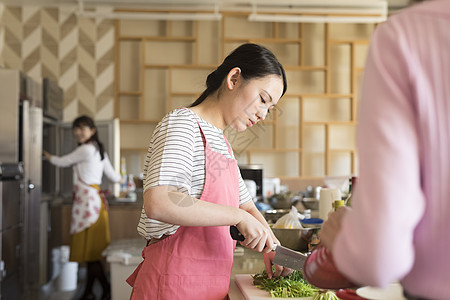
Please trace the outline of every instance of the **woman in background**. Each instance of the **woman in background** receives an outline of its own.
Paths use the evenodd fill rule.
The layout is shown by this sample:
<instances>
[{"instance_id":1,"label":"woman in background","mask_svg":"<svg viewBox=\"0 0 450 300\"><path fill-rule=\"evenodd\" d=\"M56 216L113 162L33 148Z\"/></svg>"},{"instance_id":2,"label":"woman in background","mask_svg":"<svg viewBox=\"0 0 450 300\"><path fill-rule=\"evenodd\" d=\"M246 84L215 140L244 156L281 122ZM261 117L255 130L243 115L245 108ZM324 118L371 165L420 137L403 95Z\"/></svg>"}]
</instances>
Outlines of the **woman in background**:
<instances>
[{"instance_id":1,"label":"woman in background","mask_svg":"<svg viewBox=\"0 0 450 300\"><path fill-rule=\"evenodd\" d=\"M239 132L246 130L265 118L286 91L286 79L283 67L269 50L257 44L244 44L233 51L215 71L207 76L205 92L188 108L176 109L166 115L156 127L151 140L144 170L144 205L137 231L148 241L143 251L144 260L127 281L133 288L132 299L163 299L167 300L188 299L222 300L227 298L231 273L235 243L230 236L229 225L236 225L245 238L241 245L259 252L269 252L278 241L252 200L240 174L233 152L223 132L228 126ZM277 268L278 275L282 273L282 267Z\"/></svg>"},{"instance_id":2,"label":"woman in background","mask_svg":"<svg viewBox=\"0 0 450 300\"><path fill-rule=\"evenodd\" d=\"M102 299L110 299L110 285L107 279L102 262L102 253L110 241L109 223L106 198L99 192L103 174L113 182L119 182L122 178L113 168L103 145L99 140L96 127L94 122L89 116L81 116L73 121L73 133L78 143L78 147L72 152L66 155L59 157L44 151L44 155L49 162L59 167L73 166L73 200L72 217L70 231L71 236L70 253L70 261L87 262L87 281L85 290L81 299L95 299L92 289L95 279L99 280L103 290Z\"/></svg>"}]
</instances>

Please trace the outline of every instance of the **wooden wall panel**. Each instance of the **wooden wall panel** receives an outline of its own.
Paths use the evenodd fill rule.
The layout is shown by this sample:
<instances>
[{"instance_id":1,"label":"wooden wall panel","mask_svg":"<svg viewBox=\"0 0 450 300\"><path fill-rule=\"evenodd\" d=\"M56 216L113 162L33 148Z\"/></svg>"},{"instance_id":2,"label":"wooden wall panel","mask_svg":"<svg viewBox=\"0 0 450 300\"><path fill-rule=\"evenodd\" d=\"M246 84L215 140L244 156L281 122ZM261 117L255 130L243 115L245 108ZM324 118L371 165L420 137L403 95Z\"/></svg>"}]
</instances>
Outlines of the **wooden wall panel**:
<instances>
[{"instance_id":1,"label":"wooden wall panel","mask_svg":"<svg viewBox=\"0 0 450 300\"><path fill-rule=\"evenodd\" d=\"M328 176L349 176L356 173L356 162L355 133L358 91L369 41L374 25L360 24L313 24L258 22L249 22L245 13L225 12L221 21L154 21L150 23L123 20L118 22L116 43L119 48L130 40L140 44L139 56L144 63L124 66L121 54L116 56L116 74L128 78L140 77L144 87L133 96L141 98L138 121L132 121L126 111L116 110L115 114L128 126L122 131L132 139L142 139L132 135L134 127L141 123L156 124L169 110L192 103L203 90L206 77L227 54L242 43L251 42L262 44L274 52L286 69L288 81L288 89L277 110L263 122L241 133L226 129L225 133L232 144L236 156L240 164L263 163L265 177L296 178L312 178ZM135 144L129 141L120 145L125 156L139 155L142 162L147 150L146 146L138 149L129 145ZM127 90L120 88L123 84L118 82L119 88L117 100L121 105Z\"/></svg>"}]
</instances>

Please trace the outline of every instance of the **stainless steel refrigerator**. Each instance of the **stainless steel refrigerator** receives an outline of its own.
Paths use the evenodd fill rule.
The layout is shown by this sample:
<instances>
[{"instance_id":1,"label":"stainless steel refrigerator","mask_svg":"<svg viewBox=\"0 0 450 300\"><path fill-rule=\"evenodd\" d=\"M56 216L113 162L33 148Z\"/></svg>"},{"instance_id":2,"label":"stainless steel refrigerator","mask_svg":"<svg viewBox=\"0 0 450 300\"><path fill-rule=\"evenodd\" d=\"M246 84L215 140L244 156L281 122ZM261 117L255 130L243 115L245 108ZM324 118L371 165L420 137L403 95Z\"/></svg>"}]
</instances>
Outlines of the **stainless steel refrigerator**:
<instances>
[{"instance_id":1,"label":"stainless steel refrigerator","mask_svg":"<svg viewBox=\"0 0 450 300\"><path fill-rule=\"evenodd\" d=\"M0 160L1 164L21 165L23 169L22 177L16 185L2 192L2 216L13 214L17 207L14 203L19 202L20 218L15 218L8 226L16 229L14 233L2 234L2 260L6 269L2 271L1 285L2 299L27 299L38 293L40 282L40 235L41 190L42 156L42 93L41 83L15 70L0 69L0 88L2 92L0 96ZM17 285L8 284L6 280L13 280L7 275L12 273L16 274L14 281ZM5 259L11 260L15 259L17 263L13 264L8 264ZM11 255L4 256L5 251L9 251ZM8 271L8 265L12 266Z\"/></svg>"},{"instance_id":2,"label":"stainless steel refrigerator","mask_svg":"<svg viewBox=\"0 0 450 300\"><path fill-rule=\"evenodd\" d=\"M21 262L22 241L23 219L21 211L24 197L23 172L23 168L21 163L2 163L0 166L0 205L1 218L0 227L0 253L1 261L0 266L1 274L0 279L1 285L0 298L9 299L20 299L21 295L21 274L23 274L23 266Z\"/></svg>"}]
</instances>

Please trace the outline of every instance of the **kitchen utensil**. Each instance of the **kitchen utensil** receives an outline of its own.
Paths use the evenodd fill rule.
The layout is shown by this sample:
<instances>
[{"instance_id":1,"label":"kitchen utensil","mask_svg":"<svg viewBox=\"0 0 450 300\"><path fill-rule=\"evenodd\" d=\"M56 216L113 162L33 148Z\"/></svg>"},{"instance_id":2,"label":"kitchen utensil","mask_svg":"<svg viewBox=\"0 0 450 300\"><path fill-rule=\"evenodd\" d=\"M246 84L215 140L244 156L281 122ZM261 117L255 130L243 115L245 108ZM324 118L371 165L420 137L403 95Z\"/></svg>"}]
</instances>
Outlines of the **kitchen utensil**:
<instances>
[{"instance_id":1,"label":"kitchen utensil","mask_svg":"<svg viewBox=\"0 0 450 300\"><path fill-rule=\"evenodd\" d=\"M307 228L311 228L320 229L322 225L323 221L322 219L318 218L308 218L300 221L303 227Z\"/></svg>"},{"instance_id":2,"label":"kitchen utensil","mask_svg":"<svg viewBox=\"0 0 450 300\"><path fill-rule=\"evenodd\" d=\"M356 290L356 294L361 297L365 299L382 300L407 300L403 295L403 291L402 286L398 283L391 283L385 288L380 288L372 287L368 286L359 288Z\"/></svg>"},{"instance_id":3,"label":"kitchen utensil","mask_svg":"<svg viewBox=\"0 0 450 300\"><path fill-rule=\"evenodd\" d=\"M357 295L355 290L353 289L340 289L334 293L336 294L336 295L339 299L344 300L367 300Z\"/></svg>"},{"instance_id":4,"label":"kitchen utensil","mask_svg":"<svg viewBox=\"0 0 450 300\"><path fill-rule=\"evenodd\" d=\"M301 202L307 210L308 209L315 210L319 210L319 199L308 197L310 198L303 198L301 201Z\"/></svg>"},{"instance_id":5,"label":"kitchen utensil","mask_svg":"<svg viewBox=\"0 0 450 300\"><path fill-rule=\"evenodd\" d=\"M268 223L276 223L277 220L284 215L288 213L289 213L290 209L278 209L274 210L270 209L271 210L267 210L264 212L264 216Z\"/></svg>"},{"instance_id":6,"label":"kitchen utensil","mask_svg":"<svg viewBox=\"0 0 450 300\"><path fill-rule=\"evenodd\" d=\"M293 229L281 228L272 228L273 233L283 246L296 251L308 251L308 245L311 241L312 236L315 232L314 228Z\"/></svg>"},{"instance_id":7,"label":"kitchen utensil","mask_svg":"<svg viewBox=\"0 0 450 300\"><path fill-rule=\"evenodd\" d=\"M271 206L275 209L290 209L293 203L293 195L290 191L285 193L281 193L275 194L270 197L269 198L269 202Z\"/></svg>"},{"instance_id":8,"label":"kitchen utensil","mask_svg":"<svg viewBox=\"0 0 450 300\"><path fill-rule=\"evenodd\" d=\"M297 270L303 270L303 266L308 256L304 254L276 244L272 251L275 251L275 256L273 262L275 264ZM230 231L231 237L235 240L240 241L244 241L245 237L241 234L236 226L230 226Z\"/></svg>"}]
</instances>

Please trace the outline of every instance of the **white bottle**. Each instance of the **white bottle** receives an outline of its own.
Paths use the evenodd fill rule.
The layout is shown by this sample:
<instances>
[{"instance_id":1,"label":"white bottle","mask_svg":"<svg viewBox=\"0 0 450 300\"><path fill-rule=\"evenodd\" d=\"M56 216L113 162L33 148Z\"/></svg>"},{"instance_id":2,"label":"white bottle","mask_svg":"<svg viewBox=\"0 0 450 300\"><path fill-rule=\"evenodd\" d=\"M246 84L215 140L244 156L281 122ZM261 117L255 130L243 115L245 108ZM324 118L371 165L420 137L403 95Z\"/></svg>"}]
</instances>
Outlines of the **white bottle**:
<instances>
[{"instance_id":1,"label":"white bottle","mask_svg":"<svg viewBox=\"0 0 450 300\"><path fill-rule=\"evenodd\" d=\"M320 190L319 209L319 218L323 219L325 221L327 220L329 212L334 210L333 208L333 204L335 200L341 200L341 194L340 189L323 188Z\"/></svg>"},{"instance_id":2,"label":"white bottle","mask_svg":"<svg viewBox=\"0 0 450 300\"><path fill-rule=\"evenodd\" d=\"M134 180L134 178L132 174L129 174L128 178L127 187L128 198L133 199L131 200L136 200L137 195L136 194L136 186Z\"/></svg>"},{"instance_id":3,"label":"white bottle","mask_svg":"<svg viewBox=\"0 0 450 300\"><path fill-rule=\"evenodd\" d=\"M126 165L126 161L125 157L122 157L121 160L121 165L120 172L122 179L120 186L120 192L125 193L127 192L127 176Z\"/></svg>"}]
</instances>

